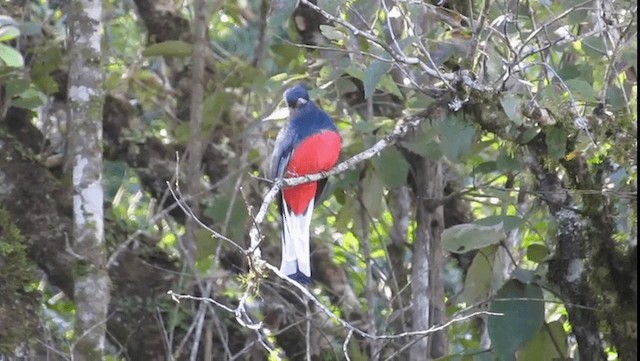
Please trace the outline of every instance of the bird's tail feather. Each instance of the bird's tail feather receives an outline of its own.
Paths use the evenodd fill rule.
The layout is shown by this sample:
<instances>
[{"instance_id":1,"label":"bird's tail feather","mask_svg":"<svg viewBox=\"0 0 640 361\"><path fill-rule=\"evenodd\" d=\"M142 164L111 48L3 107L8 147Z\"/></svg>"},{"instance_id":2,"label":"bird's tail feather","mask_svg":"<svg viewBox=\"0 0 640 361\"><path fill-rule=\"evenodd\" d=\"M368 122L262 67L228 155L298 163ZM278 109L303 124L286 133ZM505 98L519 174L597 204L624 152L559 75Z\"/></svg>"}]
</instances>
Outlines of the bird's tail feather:
<instances>
[{"instance_id":1,"label":"bird's tail feather","mask_svg":"<svg viewBox=\"0 0 640 361\"><path fill-rule=\"evenodd\" d=\"M284 198L282 203L283 231L282 260L280 269L284 274L297 281L309 283L311 275L309 242L310 240L310 226L314 205L314 200L312 199L306 211L299 215L290 210Z\"/></svg>"}]
</instances>

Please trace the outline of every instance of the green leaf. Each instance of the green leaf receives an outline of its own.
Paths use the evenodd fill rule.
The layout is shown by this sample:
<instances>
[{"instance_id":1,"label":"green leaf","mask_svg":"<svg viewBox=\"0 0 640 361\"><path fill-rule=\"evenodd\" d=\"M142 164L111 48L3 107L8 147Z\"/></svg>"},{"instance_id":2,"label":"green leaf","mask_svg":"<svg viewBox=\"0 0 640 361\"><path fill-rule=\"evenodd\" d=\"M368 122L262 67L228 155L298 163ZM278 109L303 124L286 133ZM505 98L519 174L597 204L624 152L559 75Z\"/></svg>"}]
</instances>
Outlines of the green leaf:
<instances>
[{"instance_id":1,"label":"green leaf","mask_svg":"<svg viewBox=\"0 0 640 361\"><path fill-rule=\"evenodd\" d=\"M214 93L207 96L203 104L203 115L204 123L203 132L208 132L212 131L215 126L219 121L221 119L223 110L227 104L227 94L223 91L215 91Z\"/></svg>"},{"instance_id":2,"label":"green leaf","mask_svg":"<svg viewBox=\"0 0 640 361\"><path fill-rule=\"evenodd\" d=\"M24 65L24 60L21 54L15 49L9 46L0 43L0 59L7 67L14 68L22 68Z\"/></svg>"},{"instance_id":3,"label":"green leaf","mask_svg":"<svg viewBox=\"0 0 640 361\"><path fill-rule=\"evenodd\" d=\"M591 36L582 40L582 48L586 55L592 58L596 59L600 59L606 55L606 46L604 41L601 36Z\"/></svg>"},{"instance_id":4,"label":"green leaf","mask_svg":"<svg viewBox=\"0 0 640 361\"><path fill-rule=\"evenodd\" d=\"M402 147L416 154L433 159L441 158L442 154L440 146L436 141L437 137L437 133L435 128L429 126L423 125L414 135L405 139L400 141Z\"/></svg>"},{"instance_id":5,"label":"green leaf","mask_svg":"<svg viewBox=\"0 0 640 361\"><path fill-rule=\"evenodd\" d=\"M400 152L395 147L388 147L377 157L373 158L373 165L383 183L389 187L395 187L400 186L406 183L407 175L409 171L409 165Z\"/></svg>"},{"instance_id":6,"label":"green leaf","mask_svg":"<svg viewBox=\"0 0 640 361\"><path fill-rule=\"evenodd\" d=\"M42 26L40 24L32 22L23 22L18 25L18 29L19 29L21 34L26 36L30 36L40 34L42 30Z\"/></svg>"},{"instance_id":7,"label":"green leaf","mask_svg":"<svg viewBox=\"0 0 640 361\"><path fill-rule=\"evenodd\" d=\"M17 78L11 80L7 82L6 87L7 96L12 97L16 96L24 92L30 87L30 83L28 80L21 78Z\"/></svg>"},{"instance_id":8,"label":"green leaf","mask_svg":"<svg viewBox=\"0 0 640 361\"><path fill-rule=\"evenodd\" d=\"M524 224L525 222L523 218L517 216L507 215L493 215L480 219L476 220L472 223L479 225L486 226L495 226L501 224L504 226L505 231L510 231L514 229L518 228Z\"/></svg>"},{"instance_id":9,"label":"green leaf","mask_svg":"<svg viewBox=\"0 0 640 361\"><path fill-rule=\"evenodd\" d=\"M0 27L0 42L5 42L14 39L20 35L20 31L18 27L16 26L11 25L8 25Z\"/></svg>"},{"instance_id":10,"label":"green leaf","mask_svg":"<svg viewBox=\"0 0 640 361\"><path fill-rule=\"evenodd\" d=\"M569 356L569 351L567 339L567 334L561 321L557 320L549 323L542 327L522 351L518 352L518 361L544 361L567 360Z\"/></svg>"},{"instance_id":11,"label":"green leaf","mask_svg":"<svg viewBox=\"0 0 640 361\"><path fill-rule=\"evenodd\" d=\"M459 161L463 155L467 154L472 147L476 132L476 128L468 124L457 116L451 116L440 123L440 131L442 138L440 145L440 147L442 154L452 161Z\"/></svg>"},{"instance_id":12,"label":"green leaf","mask_svg":"<svg viewBox=\"0 0 640 361\"><path fill-rule=\"evenodd\" d=\"M471 223L466 223L453 226L444 230L442 234L442 240L445 250L454 253L465 253L471 250L483 248L490 245L497 244L506 238L503 224L499 224L492 226L487 226Z\"/></svg>"},{"instance_id":13,"label":"green leaf","mask_svg":"<svg viewBox=\"0 0 640 361\"><path fill-rule=\"evenodd\" d=\"M336 41L346 40L347 38L345 34L338 30L334 27L329 25L320 25L320 30L322 34L322 35L331 40Z\"/></svg>"},{"instance_id":14,"label":"green leaf","mask_svg":"<svg viewBox=\"0 0 640 361\"><path fill-rule=\"evenodd\" d=\"M373 60L370 64L365 71L363 83L365 99L372 97L375 91L376 87L384 75L388 73L391 68L391 63L378 60Z\"/></svg>"},{"instance_id":15,"label":"green leaf","mask_svg":"<svg viewBox=\"0 0 640 361\"><path fill-rule=\"evenodd\" d=\"M32 110L46 103L46 96L41 92L33 88L28 88L12 100L11 103L14 106L26 109L30 109Z\"/></svg>"},{"instance_id":16,"label":"green leaf","mask_svg":"<svg viewBox=\"0 0 640 361\"><path fill-rule=\"evenodd\" d=\"M374 219L378 217L382 210L382 201L384 188L384 184L382 180L378 175L378 173L371 170L368 170L362 185L363 189L362 200L364 206L368 214ZM357 214L361 214L358 211Z\"/></svg>"},{"instance_id":17,"label":"green leaf","mask_svg":"<svg viewBox=\"0 0 640 361\"><path fill-rule=\"evenodd\" d=\"M268 23L270 27L277 26L279 27L288 22L298 4L298 0L274 0L271 5L270 12L268 18Z\"/></svg>"},{"instance_id":18,"label":"green leaf","mask_svg":"<svg viewBox=\"0 0 640 361\"><path fill-rule=\"evenodd\" d=\"M500 102L504 111L507 116L514 124L519 125L523 124L523 117L521 113L521 99L515 95L511 93L506 93L500 100Z\"/></svg>"},{"instance_id":19,"label":"green leaf","mask_svg":"<svg viewBox=\"0 0 640 361\"><path fill-rule=\"evenodd\" d=\"M548 255L549 254L549 250L547 246L542 244L535 243L528 246L526 251L526 255L527 259L533 262L537 262L538 263L543 262Z\"/></svg>"},{"instance_id":20,"label":"green leaf","mask_svg":"<svg viewBox=\"0 0 640 361\"><path fill-rule=\"evenodd\" d=\"M567 137L565 132L561 128L555 127L549 130L546 135L545 139L547 147L547 152L550 157L554 159L558 159L563 158L566 154L566 145Z\"/></svg>"},{"instance_id":21,"label":"green leaf","mask_svg":"<svg viewBox=\"0 0 640 361\"><path fill-rule=\"evenodd\" d=\"M153 44L149 46L144 50L143 49L142 55L147 57L156 56L164 56L187 57L192 55L193 49L193 44L188 43L180 40L170 40L159 43Z\"/></svg>"},{"instance_id":22,"label":"green leaf","mask_svg":"<svg viewBox=\"0 0 640 361\"><path fill-rule=\"evenodd\" d=\"M475 172L473 173L485 174L493 172L497 170L497 162L495 161L486 161L481 163L474 167L473 171Z\"/></svg>"},{"instance_id":23,"label":"green leaf","mask_svg":"<svg viewBox=\"0 0 640 361\"><path fill-rule=\"evenodd\" d=\"M597 95L592 85L585 81L580 79L572 79L565 81L565 82L573 96L576 101L593 102L597 102Z\"/></svg>"},{"instance_id":24,"label":"green leaf","mask_svg":"<svg viewBox=\"0 0 640 361\"><path fill-rule=\"evenodd\" d=\"M493 269L494 259L498 246L494 245L479 250L474 257L472 263L467 271L462 295L464 302L468 305L472 305L487 299L490 295L493 277Z\"/></svg>"},{"instance_id":25,"label":"green leaf","mask_svg":"<svg viewBox=\"0 0 640 361\"><path fill-rule=\"evenodd\" d=\"M505 171L521 171L520 161L506 153L502 152L497 156L496 165L498 169Z\"/></svg>"},{"instance_id":26,"label":"green leaf","mask_svg":"<svg viewBox=\"0 0 640 361\"><path fill-rule=\"evenodd\" d=\"M489 312L499 313L503 315L490 315L488 319L488 332L492 342L493 350L499 360L510 361L514 360L516 351L532 339L540 329L544 321L544 306L542 289L538 286L533 284L524 284L517 280L510 280L499 290L490 305Z\"/></svg>"}]
</instances>

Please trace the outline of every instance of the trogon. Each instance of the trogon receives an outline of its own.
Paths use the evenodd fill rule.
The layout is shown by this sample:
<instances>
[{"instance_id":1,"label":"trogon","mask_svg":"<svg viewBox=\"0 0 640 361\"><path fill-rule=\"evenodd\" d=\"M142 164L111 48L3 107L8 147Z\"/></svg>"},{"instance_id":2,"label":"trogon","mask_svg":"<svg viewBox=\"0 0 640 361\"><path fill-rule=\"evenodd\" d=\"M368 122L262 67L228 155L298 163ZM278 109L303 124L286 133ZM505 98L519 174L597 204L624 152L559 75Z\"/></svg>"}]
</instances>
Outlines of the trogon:
<instances>
[{"instance_id":1,"label":"trogon","mask_svg":"<svg viewBox=\"0 0 640 361\"><path fill-rule=\"evenodd\" d=\"M289 109L289 122L278 132L271 161L270 174L272 179L295 177L327 171L333 168L338 161L342 147L342 139L331 117L310 100L307 87L303 84L285 90L284 97ZM310 253L310 227L313 210L326 185L326 178L318 181L303 184L283 189L278 196L282 225L282 258L280 270L289 277L300 282L307 283L311 281Z\"/></svg>"}]
</instances>

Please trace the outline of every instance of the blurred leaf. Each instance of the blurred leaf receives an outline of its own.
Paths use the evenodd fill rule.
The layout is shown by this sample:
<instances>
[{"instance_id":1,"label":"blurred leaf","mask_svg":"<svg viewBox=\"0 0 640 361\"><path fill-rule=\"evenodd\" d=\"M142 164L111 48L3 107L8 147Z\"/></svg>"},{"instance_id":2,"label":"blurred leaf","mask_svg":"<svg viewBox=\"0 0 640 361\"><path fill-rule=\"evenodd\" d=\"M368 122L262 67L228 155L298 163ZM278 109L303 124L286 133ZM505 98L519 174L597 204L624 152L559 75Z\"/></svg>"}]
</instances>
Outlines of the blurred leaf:
<instances>
[{"instance_id":1,"label":"blurred leaf","mask_svg":"<svg viewBox=\"0 0 640 361\"><path fill-rule=\"evenodd\" d=\"M545 361L568 360L569 354L569 349L567 339L567 334L561 321L557 320L551 322L540 328L538 332L522 351L518 352L518 361Z\"/></svg>"},{"instance_id":2,"label":"blurred leaf","mask_svg":"<svg viewBox=\"0 0 640 361\"><path fill-rule=\"evenodd\" d=\"M33 110L42 105L46 103L46 96L41 92L32 88L26 90L17 97L12 100L11 104L14 106L26 109L30 109Z\"/></svg>"},{"instance_id":3,"label":"blurred leaf","mask_svg":"<svg viewBox=\"0 0 640 361\"><path fill-rule=\"evenodd\" d=\"M521 169L519 160L515 158L504 152L500 152L497 158L496 163L497 168L503 171L520 171Z\"/></svg>"},{"instance_id":4,"label":"blurred leaf","mask_svg":"<svg viewBox=\"0 0 640 361\"><path fill-rule=\"evenodd\" d=\"M487 161L481 163L474 167L474 173L483 174L489 173L493 172L497 170L497 162L495 161Z\"/></svg>"},{"instance_id":5,"label":"blurred leaf","mask_svg":"<svg viewBox=\"0 0 640 361\"><path fill-rule=\"evenodd\" d=\"M377 157L373 157L373 163L378 175L387 187L395 187L403 185L406 183L407 175L409 171L409 163L405 160L403 155L394 147L388 147Z\"/></svg>"},{"instance_id":6,"label":"blurred leaf","mask_svg":"<svg viewBox=\"0 0 640 361\"><path fill-rule=\"evenodd\" d=\"M322 34L322 35L331 40L336 41L346 40L347 38L345 34L338 30L334 27L329 25L320 25L320 30Z\"/></svg>"},{"instance_id":7,"label":"blurred leaf","mask_svg":"<svg viewBox=\"0 0 640 361\"><path fill-rule=\"evenodd\" d=\"M610 106L612 110L620 110L625 109L628 104L627 100L625 98L624 92L617 85L613 84L607 88L606 99L607 104Z\"/></svg>"},{"instance_id":8,"label":"blurred leaf","mask_svg":"<svg viewBox=\"0 0 640 361\"><path fill-rule=\"evenodd\" d=\"M548 108L552 113L557 114L562 114L566 111L566 107L564 97L565 90L554 84L551 84L544 87L539 93L541 100L541 104L544 108Z\"/></svg>"},{"instance_id":9,"label":"blurred leaf","mask_svg":"<svg viewBox=\"0 0 640 361\"><path fill-rule=\"evenodd\" d=\"M433 159L441 158L442 154L440 146L436 141L437 135L436 129L432 127L423 125L419 130L415 132L414 136L401 140L400 143L402 147L416 154Z\"/></svg>"},{"instance_id":10,"label":"blurred leaf","mask_svg":"<svg viewBox=\"0 0 640 361\"><path fill-rule=\"evenodd\" d=\"M597 95L591 84L581 79L571 79L564 82L569 88L573 96L576 101L593 102L597 102Z\"/></svg>"},{"instance_id":11,"label":"blurred leaf","mask_svg":"<svg viewBox=\"0 0 640 361\"><path fill-rule=\"evenodd\" d=\"M494 258L498 248L497 244L480 249L476 254L470 266L466 273L466 277L464 282L464 286L462 295L463 299L467 305L473 305L486 299L489 297L491 289L493 277L493 270Z\"/></svg>"},{"instance_id":12,"label":"blurred leaf","mask_svg":"<svg viewBox=\"0 0 640 361\"><path fill-rule=\"evenodd\" d=\"M26 91L30 87L30 82L26 79L21 78L12 79L6 83L6 92L7 96L11 98L20 94Z\"/></svg>"},{"instance_id":13,"label":"blurred leaf","mask_svg":"<svg viewBox=\"0 0 640 361\"><path fill-rule=\"evenodd\" d=\"M203 110L202 112L204 121L203 132L207 133L211 132L214 128L219 122L222 116L222 112L226 105L228 100L227 95L223 90L216 90L214 93L207 96L203 104Z\"/></svg>"},{"instance_id":14,"label":"blurred leaf","mask_svg":"<svg viewBox=\"0 0 640 361\"><path fill-rule=\"evenodd\" d=\"M514 94L510 93L506 93L500 100L500 102L504 111L507 116L514 124L519 125L523 124L523 117L521 113L521 99Z\"/></svg>"},{"instance_id":15,"label":"blurred leaf","mask_svg":"<svg viewBox=\"0 0 640 361\"><path fill-rule=\"evenodd\" d=\"M226 193L218 195L211 200L209 206L205 209L204 213L215 221L219 225L224 226L227 221L226 229L228 230L229 236L233 239L241 236L244 231L244 225L248 215L242 196L238 194L234 197L231 191Z\"/></svg>"},{"instance_id":16,"label":"blurred leaf","mask_svg":"<svg viewBox=\"0 0 640 361\"><path fill-rule=\"evenodd\" d=\"M443 155L447 157L450 160L455 162L460 160L461 157L469 152L472 146L476 131L475 127L471 126L457 116L452 116L440 123L440 130L442 138L440 145Z\"/></svg>"},{"instance_id":17,"label":"blurred leaf","mask_svg":"<svg viewBox=\"0 0 640 361\"><path fill-rule=\"evenodd\" d=\"M16 38L16 37L20 36L20 31L18 27L13 25L3 25L5 26L0 26L0 42L4 42L9 41Z\"/></svg>"},{"instance_id":18,"label":"blurred leaf","mask_svg":"<svg viewBox=\"0 0 640 361\"><path fill-rule=\"evenodd\" d=\"M363 82L365 99L370 98L374 94L376 87L384 75L388 73L391 68L391 63L378 60L374 60L368 66L365 71Z\"/></svg>"},{"instance_id":19,"label":"blurred leaf","mask_svg":"<svg viewBox=\"0 0 640 361\"><path fill-rule=\"evenodd\" d=\"M543 262L548 255L549 254L549 250L547 246L539 243L535 243L528 246L526 252L526 256L530 261L539 263Z\"/></svg>"},{"instance_id":20,"label":"blurred leaf","mask_svg":"<svg viewBox=\"0 0 640 361\"><path fill-rule=\"evenodd\" d=\"M6 26L9 25L17 25L17 23L12 17L5 15L0 15L0 27Z\"/></svg>"},{"instance_id":21,"label":"blurred leaf","mask_svg":"<svg viewBox=\"0 0 640 361\"><path fill-rule=\"evenodd\" d=\"M483 226L479 224L467 223L453 226L444 230L442 234L442 240L445 250L454 253L465 253L471 250L483 248L490 245L496 244L505 239L506 237L503 224L499 224L492 226Z\"/></svg>"},{"instance_id":22,"label":"blurred leaf","mask_svg":"<svg viewBox=\"0 0 640 361\"><path fill-rule=\"evenodd\" d=\"M544 306L542 289L538 285L524 284L517 280L510 280L498 291L489 308L489 312L502 313L501 317L490 315L488 319L488 331L494 351L499 360L510 361L515 360L515 352L521 347L531 340L540 329L544 321Z\"/></svg>"},{"instance_id":23,"label":"blurred leaf","mask_svg":"<svg viewBox=\"0 0 640 361\"><path fill-rule=\"evenodd\" d=\"M268 24L271 26L275 25L279 27L288 22L298 4L298 0L272 0L271 7L268 18Z\"/></svg>"},{"instance_id":24,"label":"blurred leaf","mask_svg":"<svg viewBox=\"0 0 640 361\"><path fill-rule=\"evenodd\" d=\"M7 67L14 68L22 68L24 65L24 60L21 54L15 49L9 46L0 43L0 59Z\"/></svg>"},{"instance_id":25,"label":"blurred leaf","mask_svg":"<svg viewBox=\"0 0 640 361\"><path fill-rule=\"evenodd\" d=\"M591 36L582 40L582 48L587 56L589 56L595 59L600 59L606 55L606 46L601 36Z\"/></svg>"},{"instance_id":26,"label":"blurred leaf","mask_svg":"<svg viewBox=\"0 0 640 361\"><path fill-rule=\"evenodd\" d=\"M382 180L378 175L378 173L371 170L368 170L364 180L363 179L362 201L368 214L374 219L378 218L382 210L382 200L384 192L384 184Z\"/></svg>"},{"instance_id":27,"label":"blurred leaf","mask_svg":"<svg viewBox=\"0 0 640 361\"><path fill-rule=\"evenodd\" d=\"M188 43L180 40L170 40L150 45L146 49L142 51L142 55L147 57L156 56L164 56L187 57L192 55L193 49L193 44Z\"/></svg>"},{"instance_id":28,"label":"blurred leaf","mask_svg":"<svg viewBox=\"0 0 640 361\"><path fill-rule=\"evenodd\" d=\"M510 231L514 229L518 228L524 224L525 222L523 218L517 216L507 215L493 215L480 219L476 220L472 223L479 225L486 226L495 226L501 224L504 226L504 231Z\"/></svg>"},{"instance_id":29,"label":"blurred leaf","mask_svg":"<svg viewBox=\"0 0 640 361\"><path fill-rule=\"evenodd\" d=\"M19 28L21 34L25 36L30 36L39 34L42 30L42 26L39 24L32 22L23 22L19 24L18 25L18 30Z\"/></svg>"},{"instance_id":30,"label":"blurred leaf","mask_svg":"<svg viewBox=\"0 0 640 361\"><path fill-rule=\"evenodd\" d=\"M510 277L521 282L525 284L529 284L533 282L535 278L535 273L531 270L524 269L519 267L516 267L512 272Z\"/></svg>"},{"instance_id":31,"label":"blurred leaf","mask_svg":"<svg viewBox=\"0 0 640 361\"><path fill-rule=\"evenodd\" d=\"M323 1L319 1L317 5L322 9L329 13L333 15L340 14L340 10L343 6L347 5L346 4L345 0L321 0Z\"/></svg>"},{"instance_id":32,"label":"blurred leaf","mask_svg":"<svg viewBox=\"0 0 640 361\"><path fill-rule=\"evenodd\" d=\"M560 159L564 157L566 153L566 145L567 137L565 132L561 128L555 127L549 130L546 135L545 141L546 141L548 155L553 159Z\"/></svg>"}]
</instances>

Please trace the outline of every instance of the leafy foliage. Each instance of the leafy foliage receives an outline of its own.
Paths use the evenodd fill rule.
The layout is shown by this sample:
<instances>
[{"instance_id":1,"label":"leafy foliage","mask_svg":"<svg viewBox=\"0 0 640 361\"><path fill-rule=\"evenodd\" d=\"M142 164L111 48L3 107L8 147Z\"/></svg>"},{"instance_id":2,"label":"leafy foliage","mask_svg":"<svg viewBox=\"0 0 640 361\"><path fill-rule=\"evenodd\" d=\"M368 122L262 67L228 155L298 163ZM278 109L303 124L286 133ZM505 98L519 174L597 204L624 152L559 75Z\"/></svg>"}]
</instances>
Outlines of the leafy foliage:
<instances>
[{"instance_id":1,"label":"leafy foliage","mask_svg":"<svg viewBox=\"0 0 640 361\"><path fill-rule=\"evenodd\" d=\"M189 236L185 206L197 209L202 222L241 248L249 248L249 231L269 184L264 177L273 140L287 113L280 99L284 88L302 81L312 86L312 98L334 118L344 139L343 160L362 152L393 132L399 122L429 109L428 116L411 132L370 159L332 178L313 219L313 294L335 313L370 333L395 335L414 330L412 289L417 281L412 275L419 229L439 230L429 218L425 229L418 226L420 212L443 212L445 229L432 233L441 236L441 283L445 317L487 310L502 314L456 322L445 329L446 351L439 358L525 360L576 357L574 296L557 281L585 273L587 294L578 305L591 311L604 304L609 317L598 314L596 335L605 335L599 345L628 356L623 346L632 337L616 331L613 320L632 319L622 302L635 294L615 279L614 262L630 277L637 234L637 59L637 11L630 1L586 3L573 0L505 3L486 1L459 2L341 1L220 1L210 15L201 128L194 132L190 121L194 48L189 1L155 13L141 2L105 1L106 86L112 101L105 106L105 196L110 210L107 242L117 261L111 270L117 312L136 311L151 320L157 344L141 346L140 360L168 349L181 356L206 321L220 360L242 353L255 335L236 323L235 314L219 315L216 306L166 306L166 283L178 292L206 296L228 305L237 305L253 280L259 283L246 305L249 315L272 332L261 340L272 349L264 357L297 359L306 352L333 360L347 348L352 359L409 359L411 338L361 339L318 315L310 316L291 289L283 290L272 275L245 274L259 268L232 244L202 228L194 233L194 259L187 258ZM38 111L30 120L44 138L33 157L39 161L64 153L66 133L73 129L64 115L66 50L60 41L66 30L64 11L53 2L32 2L29 17L9 5L0 5L9 15L0 15L0 86L4 96L0 108ZM56 284L48 284L43 308L49 316L45 323L62 345L74 341L71 324L74 303L55 291ZM276 209L272 206L260 228L262 257L270 264L279 263L279 228ZM189 195L184 171L194 134L200 134L203 148L201 191ZM442 199L421 199L420 162L439 162L444 180ZM553 273L568 244L582 252L570 275ZM138 325L142 331L130 333L119 347L134 354L134 342L151 329ZM121 271L126 265L143 283L136 284ZM119 331L132 326L111 320L110 327ZM580 215L579 222L567 222L566 211ZM299 328L309 320L311 340ZM574 232L580 244L566 243Z\"/></svg>"}]
</instances>

